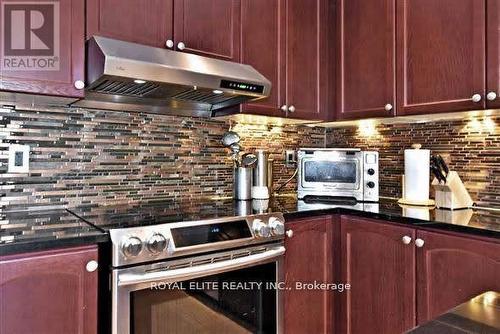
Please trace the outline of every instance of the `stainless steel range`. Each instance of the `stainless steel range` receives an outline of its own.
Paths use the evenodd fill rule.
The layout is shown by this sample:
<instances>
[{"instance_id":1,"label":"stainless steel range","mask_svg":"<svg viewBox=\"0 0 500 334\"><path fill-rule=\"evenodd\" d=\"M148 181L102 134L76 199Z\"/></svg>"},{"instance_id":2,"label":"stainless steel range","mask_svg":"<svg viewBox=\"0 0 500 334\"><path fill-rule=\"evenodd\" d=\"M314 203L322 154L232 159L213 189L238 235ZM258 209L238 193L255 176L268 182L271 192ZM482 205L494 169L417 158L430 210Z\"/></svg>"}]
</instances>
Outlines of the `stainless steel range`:
<instances>
[{"instance_id":1,"label":"stainless steel range","mask_svg":"<svg viewBox=\"0 0 500 334\"><path fill-rule=\"evenodd\" d=\"M283 333L283 310L282 295L278 286L283 280L282 264L285 251L283 244L284 234L284 217L279 213L251 215L243 217L228 216L227 218L203 219L186 221L185 215L177 222L171 220L177 217L175 211L166 219L163 211L141 209L135 216L133 210L126 215L114 214L112 210L101 216L82 215L84 219L109 232L112 241L111 276L112 319L111 320L112 334L175 333ZM127 224L127 217L133 223ZM101 222L107 220L107 225Z\"/></svg>"}]
</instances>

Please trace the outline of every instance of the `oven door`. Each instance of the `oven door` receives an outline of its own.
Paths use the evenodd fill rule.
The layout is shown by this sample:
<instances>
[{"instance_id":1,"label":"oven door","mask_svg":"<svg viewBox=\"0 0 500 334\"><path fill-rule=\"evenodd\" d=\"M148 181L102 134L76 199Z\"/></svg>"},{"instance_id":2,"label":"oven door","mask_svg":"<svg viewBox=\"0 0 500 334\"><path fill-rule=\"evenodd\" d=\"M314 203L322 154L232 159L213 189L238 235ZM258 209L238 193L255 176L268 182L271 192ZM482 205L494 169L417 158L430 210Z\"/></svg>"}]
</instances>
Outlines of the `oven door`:
<instances>
[{"instance_id":1,"label":"oven door","mask_svg":"<svg viewBox=\"0 0 500 334\"><path fill-rule=\"evenodd\" d=\"M236 251L212 254L207 256L194 257L131 268L113 270L112 313L112 334L217 333L283 333L283 310L282 295L279 288L283 280L282 265L284 248L281 244L277 246L254 247Z\"/></svg>"},{"instance_id":2,"label":"oven door","mask_svg":"<svg viewBox=\"0 0 500 334\"><path fill-rule=\"evenodd\" d=\"M316 154L313 156L305 156L300 163L300 168L301 186L305 189L318 189L359 190L361 182L361 161L357 155L350 157L343 156L335 154L324 154L327 152L321 152L321 154Z\"/></svg>"}]
</instances>

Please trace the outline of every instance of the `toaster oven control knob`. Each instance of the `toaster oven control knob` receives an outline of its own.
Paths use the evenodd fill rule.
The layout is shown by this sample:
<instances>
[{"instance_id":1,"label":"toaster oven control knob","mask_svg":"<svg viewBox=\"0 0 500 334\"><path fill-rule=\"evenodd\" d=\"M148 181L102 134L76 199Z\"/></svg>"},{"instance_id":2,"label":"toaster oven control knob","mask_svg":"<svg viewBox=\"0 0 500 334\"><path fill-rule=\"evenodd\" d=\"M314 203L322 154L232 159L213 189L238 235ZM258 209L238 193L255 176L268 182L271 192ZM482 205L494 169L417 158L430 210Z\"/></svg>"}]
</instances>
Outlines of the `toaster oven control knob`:
<instances>
[{"instance_id":1,"label":"toaster oven control knob","mask_svg":"<svg viewBox=\"0 0 500 334\"><path fill-rule=\"evenodd\" d=\"M142 241L137 237L129 237L122 243L121 247L123 254L127 257L134 257L138 255L142 250Z\"/></svg>"},{"instance_id":2,"label":"toaster oven control knob","mask_svg":"<svg viewBox=\"0 0 500 334\"><path fill-rule=\"evenodd\" d=\"M370 188L374 188L375 187L375 183L373 181L369 181L368 183L367 181L367 186Z\"/></svg>"},{"instance_id":3,"label":"toaster oven control knob","mask_svg":"<svg viewBox=\"0 0 500 334\"><path fill-rule=\"evenodd\" d=\"M258 237L265 238L269 237L271 232L270 227L263 222L263 221L259 219L255 219L253 222L252 227L256 236Z\"/></svg>"},{"instance_id":4,"label":"toaster oven control knob","mask_svg":"<svg viewBox=\"0 0 500 334\"><path fill-rule=\"evenodd\" d=\"M269 220L269 226L271 230L272 235L277 236L285 235L284 234L285 228L284 224L281 220L276 217L271 217Z\"/></svg>"},{"instance_id":5,"label":"toaster oven control knob","mask_svg":"<svg viewBox=\"0 0 500 334\"><path fill-rule=\"evenodd\" d=\"M375 174L375 170L373 168L369 168L367 171L368 174L370 175L374 175Z\"/></svg>"},{"instance_id":6,"label":"toaster oven control knob","mask_svg":"<svg viewBox=\"0 0 500 334\"><path fill-rule=\"evenodd\" d=\"M168 242L166 238L161 234L159 233L155 233L148 239L147 243L147 247L150 252L154 254L158 254L162 252L166 247Z\"/></svg>"}]
</instances>

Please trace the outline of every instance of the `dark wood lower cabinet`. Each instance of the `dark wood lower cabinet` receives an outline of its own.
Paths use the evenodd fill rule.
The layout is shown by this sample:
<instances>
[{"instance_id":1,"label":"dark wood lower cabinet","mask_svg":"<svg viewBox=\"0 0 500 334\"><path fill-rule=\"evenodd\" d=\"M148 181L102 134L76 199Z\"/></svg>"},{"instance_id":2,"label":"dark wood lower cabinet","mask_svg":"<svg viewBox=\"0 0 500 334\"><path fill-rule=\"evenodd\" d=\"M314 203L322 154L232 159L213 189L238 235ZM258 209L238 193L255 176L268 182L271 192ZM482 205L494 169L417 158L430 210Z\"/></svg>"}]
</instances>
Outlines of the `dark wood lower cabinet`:
<instances>
[{"instance_id":1,"label":"dark wood lower cabinet","mask_svg":"<svg viewBox=\"0 0 500 334\"><path fill-rule=\"evenodd\" d=\"M285 258L285 276L286 287L291 290L285 290L285 333L289 334L298 333L333 333L333 292L325 290L310 290L300 289L299 285L303 283L312 283L316 282L333 283L333 261L335 257L333 243L333 227L332 216L303 219L291 222L286 224L286 230L293 230L293 236L285 240L286 253Z\"/></svg>"},{"instance_id":2,"label":"dark wood lower cabinet","mask_svg":"<svg viewBox=\"0 0 500 334\"><path fill-rule=\"evenodd\" d=\"M500 243L493 241L421 230L379 220L350 216L341 216L339 225L336 217L325 216L297 220L286 224L287 230L293 231L293 237L286 237L285 274L286 287L290 290L285 290L285 333L334 333L364 334L369 333L400 334L486 291L500 291ZM351 284L349 289L341 293L324 290L297 290L297 283L316 282Z\"/></svg>"},{"instance_id":3,"label":"dark wood lower cabinet","mask_svg":"<svg viewBox=\"0 0 500 334\"><path fill-rule=\"evenodd\" d=\"M360 218L341 216L341 281L351 285L350 290L341 294L340 321L340 333L361 334L372 333L399 334L415 326L415 251L413 243L405 244L402 238L406 236L414 240L415 229L380 223Z\"/></svg>"},{"instance_id":4,"label":"dark wood lower cabinet","mask_svg":"<svg viewBox=\"0 0 500 334\"><path fill-rule=\"evenodd\" d=\"M417 231L417 237L424 241L424 245L417 249L417 305L418 323L422 323L431 319L467 300L489 290L500 291L500 244L462 237L451 236L433 232Z\"/></svg>"},{"instance_id":5,"label":"dark wood lower cabinet","mask_svg":"<svg viewBox=\"0 0 500 334\"><path fill-rule=\"evenodd\" d=\"M0 257L0 334L25 334L29 333L46 334L97 334L97 288L98 276L97 271L89 272L85 268L89 261L97 261L97 246L93 246L53 251L49 251Z\"/></svg>"}]
</instances>

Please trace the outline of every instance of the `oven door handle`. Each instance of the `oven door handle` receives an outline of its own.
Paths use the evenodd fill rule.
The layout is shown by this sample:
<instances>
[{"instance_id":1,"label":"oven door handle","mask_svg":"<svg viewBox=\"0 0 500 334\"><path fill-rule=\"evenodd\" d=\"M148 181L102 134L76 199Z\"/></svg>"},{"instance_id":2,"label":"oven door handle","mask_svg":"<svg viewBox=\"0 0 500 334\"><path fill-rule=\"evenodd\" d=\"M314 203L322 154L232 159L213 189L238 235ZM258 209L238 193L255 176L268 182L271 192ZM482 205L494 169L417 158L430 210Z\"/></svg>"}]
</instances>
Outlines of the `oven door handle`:
<instances>
[{"instance_id":1,"label":"oven door handle","mask_svg":"<svg viewBox=\"0 0 500 334\"><path fill-rule=\"evenodd\" d=\"M260 253L246 256L224 261L210 263L201 265L183 268L138 274L128 273L118 275L118 286L121 287L146 284L161 281L166 283L183 281L205 276L209 276L228 271L235 270L268 262L281 256L285 253L285 247L281 246L280 247Z\"/></svg>"}]
</instances>

